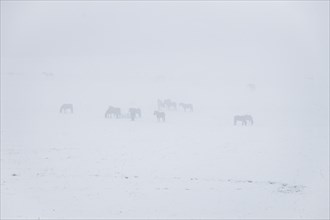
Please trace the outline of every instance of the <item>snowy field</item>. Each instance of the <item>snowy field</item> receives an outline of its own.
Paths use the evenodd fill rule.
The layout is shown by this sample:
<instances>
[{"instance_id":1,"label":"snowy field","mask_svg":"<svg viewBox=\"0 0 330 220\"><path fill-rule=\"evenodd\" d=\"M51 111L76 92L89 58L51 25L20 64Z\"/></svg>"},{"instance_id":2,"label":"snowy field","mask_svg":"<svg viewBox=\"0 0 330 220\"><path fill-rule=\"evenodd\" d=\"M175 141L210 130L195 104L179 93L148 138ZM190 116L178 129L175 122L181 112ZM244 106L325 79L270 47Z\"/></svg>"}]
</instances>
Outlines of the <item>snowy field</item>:
<instances>
[{"instance_id":1,"label":"snowy field","mask_svg":"<svg viewBox=\"0 0 330 220\"><path fill-rule=\"evenodd\" d=\"M79 1L1 1L1 188L0 219L329 219L329 1L260 2L256 1L206 1L155 2ZM194 104L194 112L165 110L166 122L158 122L154 114L158 99ZM142 117L132 121L126 118L105 118L105 113L109 106L120 107L123 114L133 107L142 109ZM234 116L249 114L255 119L252 126L234 125ZM73 114L60 114L62 104L73 104Z\"/></svg>"},{"instance_id":2,"label":"snowy field","mask_svg":"<svg viewBox=\"0 0 330 220\"><path fill-rule=\"evenodd\" d=\"M222 88L217 86L212 89L208 83L209 93L204 90L202 82L193 89L197 96L190 94L196 100L188 100L195 103L195 111L191 113L180 111L167 111L166 123L158 122L152 113L157 107L157 98L149 94L147 87L131 96L130 91L139 91L138 80L131 82L125 81L123 85L130 85L130 89L124 88L120 83L102 82L94 83L81 79L76 82L69 77L46 77L41 74L27 75L2 75L1 166L1 218L173 218L324 218L328 216L329 206L329 167L328 128L326 124L317 125L302 121L294 123L282 122L278 119L285 116L267 118L261 113L254 113L255 121L254 126L233 126L231 110L236 104L225 98L232 88L228 86ZM110 103L123 107L136 104L133 100L137 100L142 111L142 118L133 122L127 119L104 119L104 112ZM270 92L265 88L252 92L242 85L242 93L252 102L258 100L258 94ZM74 104L74 114L59 114L59 108L64 100ZM216 92L217 97L198 100L198 93L203 91L203 96L212 97L211 93ZM180 95L172 83L173 100L179 100ZM162 89L164 83L149 84ZM116 94L120 94L120 100L116 98ZM275 110L267 110L272 115ZM239 93L235 87L235 94Z\"/></svg>"}]
</instances>

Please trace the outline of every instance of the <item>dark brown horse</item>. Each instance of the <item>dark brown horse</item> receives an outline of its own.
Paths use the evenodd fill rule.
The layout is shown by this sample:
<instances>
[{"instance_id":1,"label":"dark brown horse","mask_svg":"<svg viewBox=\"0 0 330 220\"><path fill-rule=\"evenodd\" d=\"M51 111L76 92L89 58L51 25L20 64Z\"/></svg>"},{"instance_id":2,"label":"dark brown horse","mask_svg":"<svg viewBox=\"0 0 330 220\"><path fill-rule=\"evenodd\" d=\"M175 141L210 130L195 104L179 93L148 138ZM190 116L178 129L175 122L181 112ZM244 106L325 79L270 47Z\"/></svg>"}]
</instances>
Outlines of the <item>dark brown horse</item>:
<instances>
[{"instance_id":1,"label":"dark brown horse","mask_svg":"<svg viewBox=\"0 0 330 220\"><path fill-rule=\"evenodd\" d=\"M186 112L188 110L192 112L193 110L193 105L192 104L180 103L179 106L181 106L184 110Z\"/></svg>"},{"instance_id":2,"label":"dark brown horse","mask_svg":"<svg viewBox=\"0 0 330 220\"><path fill-rule=\"evenodd\" d=\"M71 104L63 104L60 109L60 113L65 113L63 114L70 113L72 114L73 112L73 105Z\"/></svg>"},{"instance_id":3,"label":"dark brown horse","mask_svg":"<svg viewBox=\"0 0 330 220\"><path fill-rule=\"evenodd\" d=\"M121 109L116 107L110 106L109 107L105 113L105 118L112 118L113 115L116 118L120 118L121 116Z\"/></svg>"},{"instance_id":4,"label":"dark brown horse","mask_svg":"<svg viewBox=\"0 0 330 220\"><path fill-rule=\"evenodd\" d=\"M239 121L241 122L243 126L247 126L249 121L250 126L251 125L253 125L253 119L251 115L235 115L234 118L234 125L237 125L238 120Z\"/></svg>"},{"instance_id":5,"label":"dark brown horse","mask_svg":"<svg viewBox=\"0 0 330 220\"><path fill-rule=\"evenodd\" d=\"M129 114L132 121L134 121L137 115L140 119L142 117L141 110L140 108L130 108L129 110Z\"/></svg>"},{"instance_id":6,"label":"dark brown horse","mask_svg":"<svg viewBox=\"0 0 330 220\"><path fill-rule=\"evenodd\" d=\"M158 121L163 120L161 121L165 122L165 113L164 112L154 111L154 115L156 116Z\"/></svg>"}]
</instances>

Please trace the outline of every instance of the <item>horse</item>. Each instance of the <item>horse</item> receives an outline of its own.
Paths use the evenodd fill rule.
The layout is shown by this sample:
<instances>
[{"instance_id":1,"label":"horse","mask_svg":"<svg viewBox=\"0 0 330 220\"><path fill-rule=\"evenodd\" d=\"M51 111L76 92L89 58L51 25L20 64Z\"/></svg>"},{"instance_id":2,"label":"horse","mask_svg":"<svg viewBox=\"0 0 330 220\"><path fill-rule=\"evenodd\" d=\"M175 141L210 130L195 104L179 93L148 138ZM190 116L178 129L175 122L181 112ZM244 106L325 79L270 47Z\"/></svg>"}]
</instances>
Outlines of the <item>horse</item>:
<instances>
[{"instance_id":1,"label":"horse","mask_svg":"<svg viewBox=\"0 0 330 220\"><path fill-rule=\"evenodd\" d=\"M63 104L60 108L60 113L68 113L68 110L72 115L73 111L73 105L71 104Z\"/></svg>"},{"instance_id":2,"label":"horse","mask_svg":"<svg viewBox=\"0 0 330 220\"><path fill-rule=\"evenodd\" d=\"M116 107L109 106L109 107L105 113L105 118L110 118L108 117L112 118L112 116L116 117L117 118L121 117L121 109Z\"/></svg>"},{"instance_id":3,"label":"horse","mask_svg":"<svg viewBox=\"0 0 330 220\"><path fill-rule=\"evenodd\" d=\"M176 110L177 109L177 105L176 102L174 102L169 99L165 99L164 102L164 104L168 110Z\"/></svg>"},{"instance_id":4,"label":"horse","mask_svg":"<svg viewBox=\"0 0 330 220\"><path fill-rule=\"evenodd\" d=\"M47 77L52 77L54 74L51 72L42 72L43 75Z\"/></svg>"},{"instance_id":5,"label":"horse","mask_svg":"<svg viewBox=\"0 0 330 220\"><path fill-rule=\"evenodd\" d=\"M250 126L251 125L253 125L253 119L251 115L235 115L234 118L234 125L237 125L237 122L240 121L242 122L242 125L247 126L249 121Z\"/></svg>"},{"instance_id":6,"label":"horse","mask_svg":"<svg viewBox=\"0 0 330 220\"><path fill-rule=\"evenodd\" d=\"M250 84L247 84L248 89L253 92L254 91L256 90L256 85L252 83L248 83Z\"/></svg>"},{"instance_id":7,"label":"horse","mask_svg":"<svg viewBox=\"0 0 330 220\"><path fill-rule=\"evenodd\" d=\"M140 119L142 115L141 113L141 109L139 108L130 108L129 110L129 114L132 121L134 121L136 117L136 115L138 115Z\"/></svg>"},{"instance_id":8,"label":"horse","mask_svg":"<svg viewBox=\"0 0 330 220\"><path fill-rule=\"evenodd\" d=\"M158 121L160 121L161 118L164 123L165 121L165 113L164 112L154 111L154 115L156 115Z\"/></svg>"},{"instance_id":9,"label":"horse","mask_svg":"<svg viewBox=\"0 0 330 220\"><path fill-rule=\"evenodd\" d=\"M191 111L192 113L193 109L193 105L191 104L180 103L179 106L180 106L184 109L185 113L188 108L190 112Z\"/></svg>"}]
</instances>

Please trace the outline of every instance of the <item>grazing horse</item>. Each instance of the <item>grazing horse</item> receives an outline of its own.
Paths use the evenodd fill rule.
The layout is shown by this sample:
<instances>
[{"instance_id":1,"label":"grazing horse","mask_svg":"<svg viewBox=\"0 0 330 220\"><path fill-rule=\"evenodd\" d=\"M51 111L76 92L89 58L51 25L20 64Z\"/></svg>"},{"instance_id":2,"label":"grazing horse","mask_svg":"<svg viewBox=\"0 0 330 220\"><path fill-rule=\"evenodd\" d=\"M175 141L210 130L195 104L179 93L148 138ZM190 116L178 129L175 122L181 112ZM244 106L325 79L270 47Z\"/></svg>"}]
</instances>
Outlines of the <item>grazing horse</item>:
<instances>
[{"instance_id":1,"label":"grazing horse","mask_svg":"<svg viewBox=\"0 0 330 220\"><path fill-rule=\"evenodd\" d=\"M247 125L249 121L250 125L253 125L253 119L251 115L235 115L234 118L234 125L236 125L238 121L241 121L242 123L242 125L247 126Z\"/></svg>"},{"instance_id":2,"label":"grazing horse","mask_svg":"<svg viewBox=\"0 0 330 220\"><path fill-rule=\"evenodd\" d=\"M168 110L176 110L177 109L177 105L176 102L174 102L169 99L165 99L164 102L164 104Z\"/></svg>"},{"instance_id":3,"label":"grazing horse","mask_svg":"<svg viewBox=\"0 0 330 220\"><path fill-rule=\"evenodd\" d=\"M108 109L105 113L105 118L110 118L108 117L112 118L113 115L115 117L118 118L121 116L121 109L119 108L114 107L110 106L109 107Z\"/></svg>"},{"instance_id":4,"label":"grazing horse","mask_svg":"<svg viewBox=\"0 0 330 220\"><path fill-rule=\"evenodd\" d=\"M132 121L134 121L136 117L136 115L138 115L140 119L142 115L141 113L141 109L139 108L130 108L129 110L129 114Z\"/></svg>"},{"instance_id":5,"label":"grazing horse","mask_svg":"<svg viewBox=\"0 0 330 220\"><path fill-rule=\"evenodd\" d=\"M154 115L156 115L158 121L160 121L161 118L164 123L165 121L165 113L164 112L154 111Z\"/></svg>"},{"instance_id":6,"label":"grazing horse","mask_svg":"<svg viewBox=\"0 0 330 220\"><path fill-rule=\"evenodd\" d=\"M60 109L60 113L68 113L69 110L69 113L73 113L73 105L71 104L63 104Z\"/></svg>"},{"instance_id":7,"label":"grazing horse","mask_svg":"<svg viewBox=\"0 0 330 220\"><path fill-rule=\"evenodd\" d=\"M185 113L188 108L190 112L191 111L192 113L193 109L193 105L191 104L180 103L179 106L180 106L184 109Z\"/></svg>"}]
</instances>

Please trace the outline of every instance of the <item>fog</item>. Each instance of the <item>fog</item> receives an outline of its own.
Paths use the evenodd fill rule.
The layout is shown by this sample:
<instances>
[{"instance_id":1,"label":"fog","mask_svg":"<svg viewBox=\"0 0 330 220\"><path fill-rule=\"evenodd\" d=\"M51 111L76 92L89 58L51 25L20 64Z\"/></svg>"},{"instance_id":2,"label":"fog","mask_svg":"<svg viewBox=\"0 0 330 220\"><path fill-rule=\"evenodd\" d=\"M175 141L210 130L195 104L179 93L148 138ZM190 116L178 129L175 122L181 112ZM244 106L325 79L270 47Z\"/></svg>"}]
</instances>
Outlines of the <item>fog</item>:
<instances>
[{"instance_id":1,"label":"fog","mask_svg":"<svg viewBox=\"0 0 330 220\"><path fill-rule=\"evenodd\" d=\"M1 217L6 218L247 218L329 218L329 1L205 1L95 1L1 1L1 192ZM254 123L244 126L244 118L234 126L235 116L251 115ZM166 98L177 104L177 109L157 105L158 101L165 102ZM167 119L158 121L154 111L163 111ZM122 110L117 119L109 110L109 106ZM141 116L128 112L130 108L141 109ZM193 111L185 111L181 103L193 105ZM68 112L62 111L63 104L67 104Z\"/></svg>"}]
</instances>

